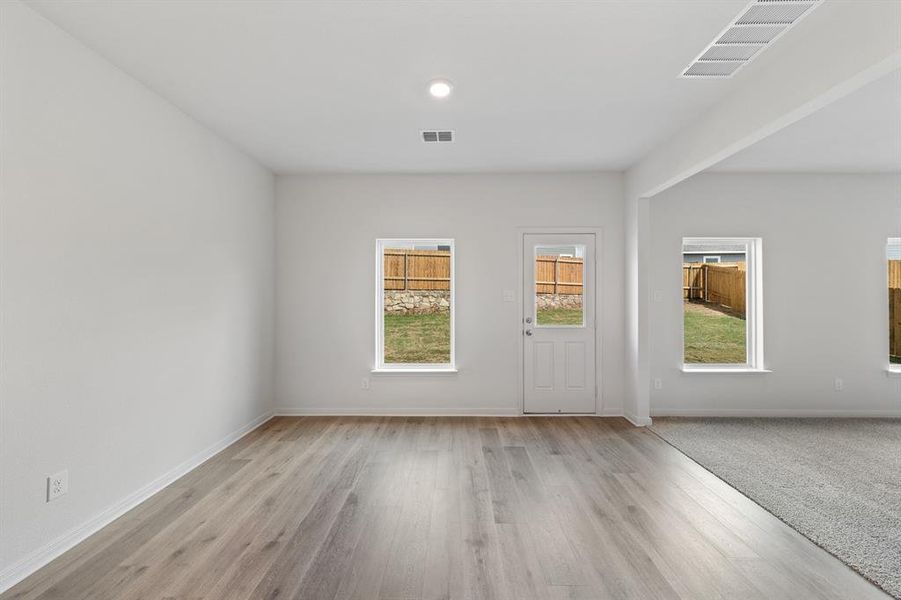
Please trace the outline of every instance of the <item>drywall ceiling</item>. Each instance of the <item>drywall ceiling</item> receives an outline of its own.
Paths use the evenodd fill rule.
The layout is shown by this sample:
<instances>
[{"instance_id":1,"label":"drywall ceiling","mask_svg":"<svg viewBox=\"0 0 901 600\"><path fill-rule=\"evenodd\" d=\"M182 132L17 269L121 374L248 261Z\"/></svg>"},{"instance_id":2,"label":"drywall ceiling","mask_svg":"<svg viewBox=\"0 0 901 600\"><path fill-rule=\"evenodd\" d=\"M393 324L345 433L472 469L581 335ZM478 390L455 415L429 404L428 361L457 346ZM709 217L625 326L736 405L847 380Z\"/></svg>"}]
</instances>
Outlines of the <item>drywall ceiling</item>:
<instances>
[{"instance_id":1,"label":"drywall ceiling","mask_svg":"<svg viewBox=\"0 0 901 600\"><path fill-rule=\"evenodd\" d=\"M747 4L746 0L535 2L452 1L413 2L157 1L36 0L26 3L94 50L277 172L339 171L410 172L625 169L702 113L741 83L741 76L723 81L679 79L684 68ZM438 76L455 83L454 95L443 102L427 95L427 83ZM447 129L456 132L453 144L423 144L420 130Z\"/></svg>"},{"instance_id":2,"label":"drywall ceiling","mask_svg":"<svg viewBox=\"0 0 901 600\"><path fill-rule=\"evenodd\" d=\"M712 171L758 172L901 172L901 72L897 71L831 104L714 166Z\"/></svg>"}]
</instances>

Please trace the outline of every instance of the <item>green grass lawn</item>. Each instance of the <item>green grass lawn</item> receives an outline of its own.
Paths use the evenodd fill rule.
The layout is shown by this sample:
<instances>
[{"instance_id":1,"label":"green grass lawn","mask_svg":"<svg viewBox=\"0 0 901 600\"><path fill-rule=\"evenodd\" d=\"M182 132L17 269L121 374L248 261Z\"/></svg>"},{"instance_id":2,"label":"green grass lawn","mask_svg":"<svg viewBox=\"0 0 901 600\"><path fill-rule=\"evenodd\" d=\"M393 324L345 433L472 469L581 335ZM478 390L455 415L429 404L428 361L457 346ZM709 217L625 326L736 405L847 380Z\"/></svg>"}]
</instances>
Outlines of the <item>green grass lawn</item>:
<instances>
[{"instance_id":1,"label":"green grass lawn","mask_svg":"<svg viewBox=\"0 0 901 600\"><path fill-rule=\"evenodd\" d=\"M450 333L449 314L427 314L423 315L385 315L385 362L406 364L413 363L448 363L450 359ZM744 363L746 359L745 350L745 321L737 317L717 312L702 306L687 303L685 313L685 359L687 363ZM538 323L542 325L578 325L582 323L582 312L576 309L539 310Z\"/></svg>"},{"instance_id":2,"label":"green grass lawn","mask_svg":"<svg viewBox=\"0 0 901 600\"><path fill-rule=\"evenodd\" d=\"M537 311L537 324L542 325L582 325L582 309L544 309Z\"/></svg>"},{"instance_id":3,"label":"green grass lawn","mask_svg":"<svg viewBox=\"0 0 901 600\"><path fill-rule=\"evenodd\" d=\"M704 363L734 364L746 363L746 339L745 320L735 316L715 311L702 305L691 303L685 303L684 316L684 359L687 364Z\"/></svg>"},{"instance_id":4,"label":"green grass lawn","mask_svg":"<svg viewBox=\"0 0 901 600\"><path fill-rule=\"evenodd\" d=\"M394 315L386 314L384 318L385 352L384 359L386 363L408 364L413 363L450 363L450 318L448 314Z\"/></svg>"}]
</instances>

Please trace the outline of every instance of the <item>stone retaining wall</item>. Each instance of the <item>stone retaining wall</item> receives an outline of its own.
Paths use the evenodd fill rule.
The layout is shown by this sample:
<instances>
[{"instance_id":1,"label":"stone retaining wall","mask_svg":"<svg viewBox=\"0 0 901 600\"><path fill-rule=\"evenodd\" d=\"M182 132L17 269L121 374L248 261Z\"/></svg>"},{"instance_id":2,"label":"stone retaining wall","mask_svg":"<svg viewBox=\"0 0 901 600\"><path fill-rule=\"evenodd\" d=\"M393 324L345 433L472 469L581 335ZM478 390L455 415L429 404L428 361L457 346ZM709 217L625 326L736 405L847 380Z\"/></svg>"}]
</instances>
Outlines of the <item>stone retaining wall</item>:
<instances>
[{"instance_id":1,"label":"stone retaining wall","mask_svg":"<svg viewBox=\"0 0 901 600\"><path fill-rule=\"evenodd\" d=\"M582 295L578 294L537 294L537 306L539 310L554 309L582 309Z\"/></svg>"},{"instance_id":2,"label":"stone retaining wall","mask_svg":"<svg viewBox=\"0 0 901 600\"><path fill-rule=\"evenodd\" d=\"M446 290L384 290L384 312L388 314L447 314L450 310L450 292Z\"/></svg>"},{"instance_id":3,"label":"stone retaining wall","mask_svg":"<svg viewBox=\"0 0 901 600\"><path fill-rule=\"evenodd\" d=\"M445 290L384 290L384 312L391 314L430 314L449 313L450 307L450 292ZM576 294L538 294L537 301L539 310L554 309L582 309L582 295Z\"/></svg>"}]
</instances>

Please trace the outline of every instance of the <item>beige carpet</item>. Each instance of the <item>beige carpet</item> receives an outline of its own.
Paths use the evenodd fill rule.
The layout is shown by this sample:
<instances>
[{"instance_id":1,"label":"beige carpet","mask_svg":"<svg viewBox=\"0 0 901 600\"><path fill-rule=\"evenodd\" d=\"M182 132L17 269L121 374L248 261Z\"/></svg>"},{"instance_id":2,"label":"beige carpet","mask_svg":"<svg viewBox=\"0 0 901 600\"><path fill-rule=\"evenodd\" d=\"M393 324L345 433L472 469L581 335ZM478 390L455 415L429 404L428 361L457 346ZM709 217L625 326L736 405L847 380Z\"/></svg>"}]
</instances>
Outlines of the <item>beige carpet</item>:
<instances>
[{"instance_id":1,"label":"beige carpet","mask_svg":"<svg viewBox=\"0 0 901 600\"><path fill-rule=\"evenodd\" d=\"M652 429L655 433L895 597L901 599L901 419L820 419L654 418Z\"/></svg>"}]
</instances>

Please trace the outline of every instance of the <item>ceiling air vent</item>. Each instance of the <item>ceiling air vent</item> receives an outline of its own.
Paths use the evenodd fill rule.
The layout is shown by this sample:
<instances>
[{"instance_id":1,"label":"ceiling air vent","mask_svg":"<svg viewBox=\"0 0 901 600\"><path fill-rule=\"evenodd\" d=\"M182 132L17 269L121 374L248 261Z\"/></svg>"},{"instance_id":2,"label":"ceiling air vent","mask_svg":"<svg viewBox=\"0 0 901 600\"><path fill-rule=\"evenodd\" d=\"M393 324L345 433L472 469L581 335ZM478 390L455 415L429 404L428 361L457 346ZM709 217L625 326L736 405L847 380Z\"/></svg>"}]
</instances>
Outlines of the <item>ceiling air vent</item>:
<instances>
[{"instance_id":1,"label":"ceiling air vent","mask_svg":"<svg viewBox=\"0 0 901 600\"><path fill-rule=\"evenodd\" d=\"M704 49L680 75L684 78L729 78L754 59L767 47L809 14L823 0L754 0Z\"/></svg>"},{"instance_id":2,"label":"ceiling air vent","mask_svg":"<svg viewBox=\"0 0 901 600\"><path fill-rule=\"evenodd\" d=\"M454 142L454 132L449 130L427 130L421 132L423 142Z\"/></svg>"}]
</instances>

